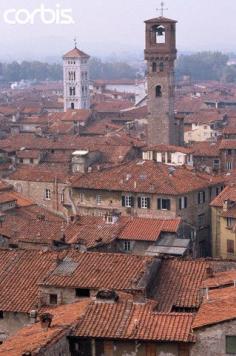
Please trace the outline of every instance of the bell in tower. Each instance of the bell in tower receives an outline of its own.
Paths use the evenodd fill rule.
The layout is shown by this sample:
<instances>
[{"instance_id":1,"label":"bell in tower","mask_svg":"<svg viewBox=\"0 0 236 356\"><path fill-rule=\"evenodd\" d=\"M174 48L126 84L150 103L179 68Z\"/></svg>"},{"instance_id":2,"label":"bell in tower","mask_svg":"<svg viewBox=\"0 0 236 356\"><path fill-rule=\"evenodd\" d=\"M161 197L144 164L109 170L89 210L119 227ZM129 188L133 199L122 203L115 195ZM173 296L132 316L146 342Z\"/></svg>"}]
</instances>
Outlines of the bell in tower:
<instances>
[{"instance_id":1,"label":"bell in tower","mask_svg":"<svg viewBox=\"0 0 236 356\"><path fill-rule=\"evenodd\" d=\"M177 53L176 46L176 21L161 16L156 18L145 21L146 27L145 59L147 63L148 103L148 144L152 145L163 144L176 145L176 130L174 110L174 99L175 88L174 65Z\"/></svg>"}]
</instances>

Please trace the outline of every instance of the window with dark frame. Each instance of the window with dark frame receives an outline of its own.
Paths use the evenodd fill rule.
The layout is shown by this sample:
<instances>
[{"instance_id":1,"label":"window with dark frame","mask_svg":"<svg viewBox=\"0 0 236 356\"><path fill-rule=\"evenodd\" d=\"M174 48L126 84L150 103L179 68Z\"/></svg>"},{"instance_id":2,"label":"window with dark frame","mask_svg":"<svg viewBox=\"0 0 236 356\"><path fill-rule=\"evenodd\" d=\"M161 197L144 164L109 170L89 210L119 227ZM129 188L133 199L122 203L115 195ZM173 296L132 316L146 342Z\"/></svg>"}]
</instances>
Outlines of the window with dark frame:
<instances>
[{"instance_id":1,"label":"window with dark frame","mask_svg":"<svg viewBox=\"0 0 236 356\"><path fill-rule=\"evenodd\" d=\"M227 226L228 228L232 228L233 224L233 218L231 217L227 217L226 221L227 219Z\"/></svg>"},{"instance_id":2,"label":"window with dark frame","mask_svg":"<svg viewBox=\"0 0 236 356\"><path fill-rule=\"evenodd\" d=\"M182 210L187 208L187 197L180 197L179 200L179 209Z\"/></svg>"},{"instance_id":3,"label":"window with dark frame","mask_svg":"<svg viewBox=\"0 0 236 356\"><path fill-rule=\"evenodd\" d=\"M48 188L46 188L45 191L45 199L47 200L51 200L51 190Z\"/></svg>"},{"instance_id":4,"label":"window with dark frame","mask_svg":"<svg viewBox=\"0 0 236 356\"><path fill-rule=\"evenodd\" d=\"M162 198L158 198L157 203L157 209L160 210L171 210L171 203L170 199Z\"/></svg>"},{"instance_id":5,"label":"window with dark frame","mask_svg":"<svg viewBox=\"0 0 236 356\"><path fill-rule=\"evenodd\" d=\"M232 335L228 336L226 336L226 354L236 354L236 336Z\"/></svg>"},{"instance_id":6,"label":"window with dark frame","mask_svg":"<svg viewBox=\"0 0 236 356\"><path fill-rule=\"evenodd\" d=\"M134 197L130 195L126 195L122 197L122 206L129 208L134 207Z\"/></svg>"},{"instance_id":7,"label":"window with dark frame","mask_svg":"<svg viewBox=\"0 0 236 356\"><path fill-rule=\"evenodd\" d=\"M159 65L159 69L161 73L162 72L164 71L164 64L162 61Z\"/></svg>"},{"instance_id":8,"label":"window with dark frame","mask_svg":"<svg viewBox=\"0 0 236 356\"><path fill-rule=\"evenodd\" d=\"M90 290L85 288L77 288L76 287L75 292L76 297L83 298L91 297L90 296Z\"/></svg>"},{"instance_id":9,"label":"window with dark frame","mask_svg":"<svg viewBox=\"0 0 236 356\"><path fill-rule=\"evenodd\" d=\"M155 89L156 98L157 97L161 97L162 95L162 89L161 85L157 85Z\"/></svg>"},{"instance_id":10,"label":"window with dark frame","mask_svg":"<svg viewBox=\"0 0 236 356\"><path fill-rule=\"evenodd\" d=\"M96 203L97 205L101 205L102 201L102 197L99 193L97 196L96 194Z\"/></svg>"},{"instance_id":11,"label":"window with dark frame","mask_svg":"<svg viewBox=\"0 0 236 356\"><path fill-rule=\"evenodd\" d=\"M205 191L202 191L198 192L198 204L202 204L205 203L206 199L206 196Z\"/></svg>"},{"instance_id":12,"label":"window with dark frame","mask_svg":"<svg viewBox=\"0 0 236 356\"><path fill-rule=\"evenodd\" d=\"M198 227L200 228L204 227L205 223L205 214L201 214L199 215L198 216Z\"/></svg>"},{"instance_id":13,"label":"window with dark frame","mask_svg":"<svg viewBox=\"0 0 236 356\"><path fill-rule=\"evenodd\" d=\"M123 244L124 248L124 251L129 252L131 249L131 245L130 241L124 241L124 246Z\"/></svg>"},{"instance_id":14,"label":"window with dark frame","mask_svg":"<svg viewBox=\"0 0 236 356\"><path fill-rule=\"evenodd\" d=\"M143 196L139 197L138 198L138 208L145 209L150 209L151 205L151 201L149 197Z\"/></svg>"},{"instance_id":15,"label":"window with dark frame","mask_svg":"<svg viewBox=\"0 0 236 356\"><path fill-rule=\"evenodd\" d=\"M49 297L49 304L52 305L57 305L58 299L57 294L50 294Z\"/></svg>"},{"instance_id":16,"label":"window with dark frame","mask_svg":"<svg viewBox=\"0 0 236 356\"><path fill-rule=\"evenodd\" d=\"M234 254L234 240L229 240L228 238L227 243L227 253L230 254Z\"/></svg>"}]
</instances>

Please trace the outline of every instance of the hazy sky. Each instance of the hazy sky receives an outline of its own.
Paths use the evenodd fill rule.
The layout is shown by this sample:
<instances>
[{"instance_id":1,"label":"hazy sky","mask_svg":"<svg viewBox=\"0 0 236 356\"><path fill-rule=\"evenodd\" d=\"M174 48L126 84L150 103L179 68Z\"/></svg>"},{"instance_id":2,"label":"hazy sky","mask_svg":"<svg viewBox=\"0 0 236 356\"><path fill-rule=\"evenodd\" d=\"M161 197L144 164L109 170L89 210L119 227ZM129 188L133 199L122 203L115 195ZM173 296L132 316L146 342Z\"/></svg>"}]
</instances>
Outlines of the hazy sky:
<instances>
[{"instance_id":1,"label":"hazy sky","mask_svg":"<svg viewBox=\"0 0 236 356\"><path fill-rule=\"evenodd\" d=\"M44 0L0 0L0 35L1 52L0 59L22 59L37 58L42 59L48 57L59 58L61 54L73 47L73 38L77 35L79 47L93 55L108 55L112 53L137 52L142 50L144 46L144 20L157 16L156 8L160 6L160 1L152 0ZM177 48L182 51L205 50L211 50L236 51L236 23L235 19L236 9L236 0L169 0L165 2L168 9L164 16L178 20L177 31ZM35 24L16 24L12 25L4 23L4 13L10 9L26 9L30 14L42 4L55 11L56 7L62 9L72 9L72 15L75 23L70 25L54 24L56 25L43 24L39 18L35 18ZM9 18L12 19L15 13L11 13Z\"/></svg>"}]
</instances>

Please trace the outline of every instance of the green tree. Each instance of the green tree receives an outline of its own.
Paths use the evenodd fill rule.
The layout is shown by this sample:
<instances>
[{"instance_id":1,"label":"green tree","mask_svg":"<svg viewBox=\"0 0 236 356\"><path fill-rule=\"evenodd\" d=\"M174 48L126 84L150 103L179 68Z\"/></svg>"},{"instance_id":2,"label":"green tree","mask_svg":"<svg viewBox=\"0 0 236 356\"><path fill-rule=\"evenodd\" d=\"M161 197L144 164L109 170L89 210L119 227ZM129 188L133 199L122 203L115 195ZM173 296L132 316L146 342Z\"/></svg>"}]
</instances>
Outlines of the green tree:
<instances>
[{"instance_id":1,"label":"green tree","mask_svg":"<svg viewBox=\"0 0 236 356\"><path fill-rule=\"evenodd\" d=\"M177 79L185 75L190 75L193 80L221 80L226 66L228 61L228 56L219 52L201 52L190 55L181 55L178 59L176 65L176 69Z\"/></svg>"}]
</instances>

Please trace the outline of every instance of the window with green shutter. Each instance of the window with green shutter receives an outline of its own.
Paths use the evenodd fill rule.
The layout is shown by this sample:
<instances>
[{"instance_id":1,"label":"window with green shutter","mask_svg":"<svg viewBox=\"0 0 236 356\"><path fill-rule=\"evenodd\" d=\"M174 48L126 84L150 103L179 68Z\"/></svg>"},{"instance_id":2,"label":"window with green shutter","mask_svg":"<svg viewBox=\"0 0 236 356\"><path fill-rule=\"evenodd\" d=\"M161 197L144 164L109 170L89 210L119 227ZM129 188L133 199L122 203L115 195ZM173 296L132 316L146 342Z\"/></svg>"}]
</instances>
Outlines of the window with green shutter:
<instances>
[{"instance_id":1,"label":"window with green shutter","mask_svg":"<svg viewBox=\"0 0 236 356\"><path fill-rule=\"evenodd\" d=\"M236 354L236 336L226 336L226 353L229 354Z\"/></svg>"}]
</instances>

